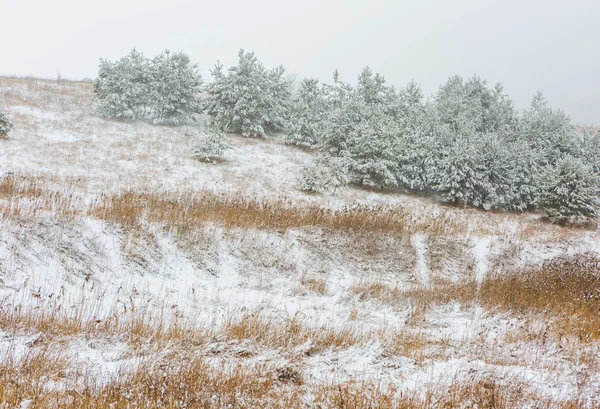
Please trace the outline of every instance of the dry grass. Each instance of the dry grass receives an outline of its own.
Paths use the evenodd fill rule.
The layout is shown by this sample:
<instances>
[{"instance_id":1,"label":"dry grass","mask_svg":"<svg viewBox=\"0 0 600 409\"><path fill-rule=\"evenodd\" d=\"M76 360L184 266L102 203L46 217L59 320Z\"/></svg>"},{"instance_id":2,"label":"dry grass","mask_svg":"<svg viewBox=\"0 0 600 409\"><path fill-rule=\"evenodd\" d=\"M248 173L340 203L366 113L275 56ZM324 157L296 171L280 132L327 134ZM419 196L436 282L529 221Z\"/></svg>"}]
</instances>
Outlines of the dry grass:
<instances>
[{"instance_id":1,"label":"dry grass","mask_svg":"<svg viewBox=\"0 0 600 409\"><path fill-rule=\"evenodd\" d=\"M118 196L103 195L95 198L91 205L83 205L85 196L73 194L77 187L69 183L60 189L52 188L52 183L36 178L11 175L0 178L0 199L7 199L7 203L0 203L0 212L5 215L18 214L36 214L45 210L59 217L92 216L127 227L138 225L143 220L163 225L176 232L182 233L202 227L209 223L216 223L227 228L266 229L281 231L300 228L319 228L350 231L365 234L410 234L416 231L462 231L466 228L444 218L420 222L399 207L355 205L336 210L327 209L313 205L297 206L291 201L282 199L269 202L256 199L249 199L235 193L218 194L208 191L202 191L146 193L128 192Z\"/></svg>"},{"instance_id":2,"label":"dry grass","mask_svg":"<svg viewBox=\"0 0 600 409\"><path fill-rule=\"evenodd\" d=\"M129 343L135 350L149 344L159 346L174 342L183 345L195 345L197 348L210 342L248 341L259 347L291 351L301 345L307 346L301 353L311 355L327 349L341 349L357 345L364 345L377 334L371 333L364 333L343 325L336 327L316 326L299 315L284 317L267 314L260 310L250 311L236 311L219 324L212 322L195 322L176 312L159 314L137 308L133 305L126 311L116 311L103 318L97 318L87 311L95 309L89 307L89 302L82 298L78 311L74 311L70 308L65 309L58 303L54 307L45 303L26 309L21 307L0 306L0 329L10 333L43 334L44 342L57 341L79 336L94 337L119 337Z\"/></svg>"},{"instance_id":3,"label":"dry grass","mask_svg":"<svg viewBox=\"0 0 600 409\"><path fill-rule=\"evenodd\" d=\"M441 304L457 301L463 304L478 303L490 310L513 313L519 316L532 315L542 322L548 322L550 330L559 337L566 336L574 336L585 342L600 340L600 260L583 255L574 258L553 260L544 264L541 268L492 276L487 279L479 286L474 282L463 282L456 284L440 284L432 289L415 289L401 294L420 305L420 310L428 305Z\"/></svg>"},{"instance_id":4,"label":"dry grass","mask_svg":"<svg viewBox=\"0 0 600 409\"><path fill-rule=\"evenodd\" d=\"M129 371L121 372L118 379L100 381L76 369L77 363L64 357L64 344L44 344L31 346L24 356L8 354L0 364L0 408L19 408L24 402L30 402L30 408L78 408L82 409L149 408L178 408L320 408L324 409L461 408L515 409L535 404L536 408L557 408L572 409L584 406L579 400L565 402L546 400L537 395L524 384L516 379L502 379L490 374L483 377L474 376L451 379L448 385L431 383L413 392L400 390L394 385L379 385L369 382L317 382L307 380L300 368L292 365L277 365L239 360L215 362L214 358L199 357L189 351L180 355L170 355L158 360L147 359Z\"/></svg>"},{"instance_id":5,"label":"dry grass","mask_svg":"<svg viewBox=\"0 0 600 409\"><path fill-rule=\"evenodd\" d=\"M169 323L133 308L102 320L91 319L83 310L93 310L82 301L82 311L68 314L59 309L41 308L26 310L5 307L0 314L0 327L9 333L20 334L25 332L42 334L24 358L6 360L0 366L0 398L8 408L18 407L26 399L33 399L32 408L256 408L433 408L520 408L534 403L537 408L583 408L581 401L564 402L545 400L516 379L498 378L491 376L454 379L450 385L425 384L416 392L400 391L392 385L378 385L367 382L325 383L308 378L303 373L303 360L322 352L364 345L377 336L383 342L387 354L410 357L421 365L432 358L432 349L447 350L447 345L434 345L421 333L361 333L343 326L339 328L311 326L298 315L284 319L258 311L235 312L220 325L212 325L207 329L184 324L183 320ZM143 346L152 351L182 351L158 360L148 359L137 368L119 375L119 379L103 384L92 378L73 375L76 364L64 358L67 339L115 337L128 340L144 355ZM588 300L587 293L596 283L588 277L584 282L573 278L595 266L588 263L563 261L550 264L531 276L544 274L554 278L546 286L546 302L537 299L534 305L526 300L540 286L509 282L513 291L516 285L519 296L503 299L502 308L514 310L519 304L521 314L540 309L546 311L550 292L567 287L569 294L583 294L576 299ZM508 291L508 284L487 286L492 279L483 283L478 296L472 289L457 287L440 296L428 295L434 303L460 299L466 302L492 302L492 291ZM377 298L386 303L424 295L416 291L408 293L374 284L362 284L352 289L361 299ZM279 356L295 356L298 365L255 364L252 345L278 351ZM247 354L239 349L233 355L212 352L208 346L216 342L230 345L251 345ZM500 308L496 301L489 308ZM558 296L559 303L568 301Z\"/></svg>"},{"instance_id":6,"label":"dry grass","mask_svg":"<svg viewBox=\"0 0 600 409\"><path fill-rule=\"evenodd\" d=\"M64 391L44 388L44 381L49 375L56 374L62 364L43 356L34 359L4 364L0 371L0 394L4 407L17 408L25 401L31 401L30 409L45 408L113 409L118 408L179 409L214 408L271 408L368 409L482 408L489 409L518 409L535 403L536 408L574 409L580 407L580 402L553 402L542 399L529 392L518 382L501 382L493 376L483 379L470 379L456 380L446 387L435 387L412 393L400 393L394 386L352 382L327 384L323 383L309 384L299 381L296 372L287 368L246 364L213 366L201 358L166 362L162 361L140 365L135 371L105 385L96 385L87 378L77 384L63 382Z\"/></svg>"},{"instance_id":7,"label":"dry grass","mask_svg":"<svg viewBox=\"0 0 600 409\"><path fill-rule=\"evenodd\" d=\"M389 304L396 304L408 300L408 298L404 296L404 291L396 287L392 287L381 282L360 282L349 287L348 291L357 295L360 301L375 300Z\"/></svg>"},{"instance_id":8,"label":"dry grass","mask_svg":"<svg viewBox=\"0 0 600 409\"><path fill-rule=\"evenodd\" d=\"M136 308L132 305L127 311L116 311L105 317L97 318L91 313L94 309L87 300L83 299L75 312L72 308L64 308L60 302L53 304L42 303L38 306L28 307L4 305L0 306L0 328L7 332L18 333L22 332L42 334L46 341L66 339L75 336L120 336L126 338L132 346L137 347L142 343L150 342L158 345L173 341L207 339L207 333L198 329L194 329L185 322L172 314L161 314L151 313Z\"/></svg>"},{"instance_id":9,"label":"dry grass","mask_svg":"<svg viewBox=\"0 0 600 409\"><path fill-rule=\"evenodd\" d=\"M431 307L456 301L464 305L480 304L488 310L509 313L534 323L545 323L543 331L537 331L544 342L552 332L559 340L564 336L574 337L581 342L600 341L600 261L585 255L569 259L561 258L548 262L538 269L494 275L485 280L480 286L474 281L461 282L456 284L446 283L438 283L430 288L416 288L409 290L403 290L378 282L360 283L348 288L362 301L373 300L393 306L409 303L412 307L412 313L408 322L414 325ZM408 347L414 342L403 342L397 350ZM422 342L417 338L415 342Z\"/></svg>"},{"instance_id":10,"label":"dry grass","mask_svg":"<svg viewBox=\"0 0 600 409\"><path fill-rule=\"evenodd\" d=\"M47 390L46 385L50 382L60 381L69 365L69 361L56 352L52 352L46 347L36 349L29 350L23 357L18 357L10 350L7 356L3 356L0 362L0 403L0 407L4 408L9 407L17 407L22 402L33 397L43 400L51 393Z\"/></svg>"},{"instance_id":11,"label":"dry grass","mask_svg":"<svg viewBox=\"0 0 600 409\"><path fill-rule=\"evenodd\" d=\"M295 388L287 388L285 382L280 381L276 371L270 368L240 366L215 368L201 359L184 360L180 362L161 362L142 365L132 373L122 376L120 380L111 382L106 385L97 385L92 379L84 379L78 382L63 381L63 391L44 388L44 383L48 381L48 376L63 368L55 360L42 356L16 363L10 362L0 367L0 396L3 408L17 408L25 401L31 401L31 408L77 408L84 409L149 408L153 409L210 408L300 407L299 390Z\"/></svg>"},{"instance_id":12,"label":"dry grass","mask_svg":"<svg viewBox=\"0 0 600 409\"><path fill-rule=\"evenodd\" d=\"M479 296L479 302L490 308L495 307L505 310L520 313L527 313L532 312L546 317L550 316L554 318L551 327L554 332L560 336L565 335L576 335L581 341L600 340L600 261L583 256L573 259L560 259L547 263L539 270L489 279L482 284Z\"/></svg>"},{"instance_id":13,"label":"dry grass","mask_svg":"<svg viewBox=\"0 0 600 409\"><path fill-rule=\"evenodd\" d=\"M58 104L58 107L62 112L71 110L73 106L84 107L91 106L93 86L91 82L81 81L62 80L59 82L55 80L0 76L0 96L6 106L23 106L32 108L43 109L47 106L53 104ZM20 124L16 120L15 124Z\"/></svg>"},{"instance_id":14,"label":"dry grass","mask_svg":"<svg viewBox=\"0 0 600 409\"><path fill-rule=\"evenodd\" d=\"M316 294L322 295L326 295L327 291L327 278L324 272L318 273L311 273L303 275L300 282L301 286Z\"/></svg>"},{"instance_id":15,"label":"dry grass","mask_svg":"<svg viewBox=\"0 0 600 409\"><path fill-rule=\"evenodd\" d=\"M226 339L243 340L250 340L258 344L273 348L292 350L301 345L309 346L303 353L308 356L330 348L341 349L357 345L365 344L377 334L362 333L345 326L338 328L324 326L316 327L307 323L298 315L285 319L280 319L270 316L266 316L257 311L232 318L224 325L223 332L218 337L225 336Z\"/></svg>"},{"instance_id":16,"label":"dry grass","mask_svg":"<svg viewBox=\"0 0 600 409\"><path fill-rule=\"evenodd\" d=\"M104 198L92 213L97 217L127 225L139 222L142 217L149 221L164 224L177 231L184 231L211 223L219 224L229 228L250 228L284 230L296 228L319 227L343 230L404 233L408 227L402 209L372 208L349 208L338 211L331 211L317 207L296 207L289 201L267 202L249 199L234 195L216 195L207 191L176 194L172 197L162 194L142 194L130 193L117 197Z\"/></svg>"},{"instance_id":17,"label":"dry grass","mask_svg":"<svg viewBox=\"0 0 600 409\"><path fill-rule=\"evenodd\" d=\"M23 197L28 198L35 198L42 195L42 191L39 187L36 179L22 177L9 174L0 178L0 198L11 199L18 199Z\"/></svg>"}]
</instances>

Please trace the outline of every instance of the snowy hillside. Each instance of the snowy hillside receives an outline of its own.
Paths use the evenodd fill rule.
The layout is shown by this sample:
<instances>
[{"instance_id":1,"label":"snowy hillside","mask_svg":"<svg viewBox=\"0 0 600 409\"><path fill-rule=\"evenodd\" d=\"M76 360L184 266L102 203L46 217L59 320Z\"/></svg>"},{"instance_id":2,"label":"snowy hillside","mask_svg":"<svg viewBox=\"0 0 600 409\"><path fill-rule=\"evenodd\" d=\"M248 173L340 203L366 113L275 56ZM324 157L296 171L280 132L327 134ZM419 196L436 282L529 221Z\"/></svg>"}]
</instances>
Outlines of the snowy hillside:
<instances>
[{"instance_id":1,"label":"snowy hillside","mask_svg":"<svg viewBox=\"0 0 600 409\"><path fill-rule=\"evenodd\" d=\"M547 267L549 261L600 257L600 236L597 230L558 227L543 221L540 215L487 212L442 205L433 199L350 187L323 195L309 195L296 188L299 169L315 161L313 153L270 140L227 135L231 148L220 163L200 163L192 154L203 128L200 122L177 127L104 120L92 114L92 83L0 77L0 99L15 127L8 140L0 140L0 333L0 366L15 368L17 381L27 386L27 376L39 376L35 389L24 385L18 395L0 386L0 397L15 406L32 399L35 408L52 407L58 396L97 396L111 386L137 385L135 376L160 370L164 380L192 362L201 362L212 386L185 405L164 407L397 407L443 407L597 407L600 403L600 321L593 299L584 324L567 326L564 321L578 322L580 315L560 316L560 312L511 307L494 301L493 290L505 285L502 276L525 277ZM38 375L27 375L26 365L35 358L49 366ZM116 394L112 402L136 401L135 395ZM364 398L352 406L347 401L358 390ZM488 406L491 393L506 406ZM251 374L261 387L241 380ZM173 391L164 387L165 403Z\"/></svg>"}]
</instances>

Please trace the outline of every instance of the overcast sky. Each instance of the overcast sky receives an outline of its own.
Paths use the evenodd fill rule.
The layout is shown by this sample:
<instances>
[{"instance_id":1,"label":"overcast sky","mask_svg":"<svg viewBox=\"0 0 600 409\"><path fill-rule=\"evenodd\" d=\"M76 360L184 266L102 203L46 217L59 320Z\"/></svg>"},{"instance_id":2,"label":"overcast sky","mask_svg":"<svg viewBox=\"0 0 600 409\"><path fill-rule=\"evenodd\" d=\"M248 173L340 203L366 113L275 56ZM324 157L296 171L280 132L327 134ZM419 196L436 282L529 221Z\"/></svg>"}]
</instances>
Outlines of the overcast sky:
<instances>
[{"instance_id":1,"label":"overcast sky","mask_svg":"<svg viewBox=\"0 0 600 409\"><path fill-rule=\"evenodd\" d=\"M600 123L600 0L594 0L388 0L300 0L292 2L277 0L194 1L190 0L0 0L0 73L38 76L55 78L58 72L68 79L95 78L99 58L118 59L135 46L150 57L165 48L188 53L200 66L206 78L217 59L227 67L235 62L239 48L256 51L258 57L268 66L283 64L289 72L302 77L312 76L329 81L334 68L339 69L343 80L354 81L359 71L366 65L385 76L389 83L400 86L413 79L421 84L425 92L431 93L452 74L467 76L477 74L492 83L502 82L520 109L527 106L535 90L542 89L553 106L564 109L577 123Z\"/></svg>"}]
</instances>

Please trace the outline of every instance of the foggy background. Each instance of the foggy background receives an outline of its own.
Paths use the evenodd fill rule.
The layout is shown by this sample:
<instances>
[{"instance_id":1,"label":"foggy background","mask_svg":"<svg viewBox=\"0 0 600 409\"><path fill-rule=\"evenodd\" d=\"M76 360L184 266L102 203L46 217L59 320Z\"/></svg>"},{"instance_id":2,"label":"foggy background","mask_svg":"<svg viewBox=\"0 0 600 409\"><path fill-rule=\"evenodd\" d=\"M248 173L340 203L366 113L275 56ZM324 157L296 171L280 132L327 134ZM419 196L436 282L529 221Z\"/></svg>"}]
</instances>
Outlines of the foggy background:
<instances>
[{"instance_id":1,"label":"foggy background","mask_svg":"<svg viewBox=\"0 0 600 409\"><path fill-rule=\"evenodd\" d=\"M491 84L501 81L518 108L526 108L536 90L542 89L553 107L563 109L579 124L600 124L600 0L507 0L501 1L479 0L352 0L301 0L293 2L278 0L193 1L189 0L115 0L93 1L69 0L0 0L0 73L56 78L57 72L69 79L95 78L100 57L114 60L128 53L134 46L150 57L167 48L188 53L200 66L205 80L210 80L209 71L218 59L227 67L236 62L238 48L256 51L258 58L269 68L283 63L289 73L302 77L316 77L330 83L333 70L339 69L342 80L352 82L365 65L384 75L390 84L402 86L414 78L428 96L453 73L468 77L476 73Z\"/></svg>"}]
</instances>

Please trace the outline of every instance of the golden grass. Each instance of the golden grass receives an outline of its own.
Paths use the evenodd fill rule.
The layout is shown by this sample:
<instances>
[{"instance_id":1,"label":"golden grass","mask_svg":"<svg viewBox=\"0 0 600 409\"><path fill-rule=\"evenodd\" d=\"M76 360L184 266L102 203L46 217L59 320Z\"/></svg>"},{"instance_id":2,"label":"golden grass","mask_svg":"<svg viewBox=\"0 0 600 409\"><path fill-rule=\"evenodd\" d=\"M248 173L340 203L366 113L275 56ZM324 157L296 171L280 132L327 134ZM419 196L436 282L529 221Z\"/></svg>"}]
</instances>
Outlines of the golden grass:
<instances>
[{"instance_id":1,"label":"golden grass","mask_svg":"<svg viewBox=\"0 0 600 409\"><path fill-rule=\"evenodd\" d=\"M29 308L25 308L21 306L0 305L0 328L7 332L41 333L46 340L58 340L76 336L124 336L132 346L137 347L143 342L149 342L157 344L163 344L170 341L192 340L196 342L200 338L206 341L208 333L194 328L171 314L161 314L151 313L132 307L126 311L114 312L105 317L97 318L88 312L89 302L83 299L75 312L69 308L64 308L58 303L53 306L45 303Z\"/></svg>"},{"instance_id":2,"label":"golden grass","mask_svg":"<svg viewBox=\"0 0 600 409\"><path fill-rule=\"evenodd\" d=\"M368 382L304 383L293 370L274 366L245 364L213 366L201 357L173 362L160 361L141 365L131 373L125 374L118 380L101 385L88 378L74 384L64 381L62 390L44 388L44 382L57 376L64 367L63 363L42 355L32 359L0 365L0 394L4 407L17 408L25 401L31 401L30 409L45 408L113 409L120 408L177 409L212 408L216 409L255 408L384 409L466 408L515 409L535 404L536 408L572 409L582 407L578 401L554 402L541 398L530 392L518 382L501 382L492 376L482 379L469 379L455 380L447 387L426 387L416 392L401 392L392 385L379 385Z\"/></svg>"},{"instance_id":3,"label":"golden grass","mask_svg":"<svg viewBox=\"0 0 600 409\"><path fill-rule=\"evenodd\" d=\"M344 326L337 328L325 326L321 327L316 327L307 323L297 315L284 319L277 319L271 316L265 316L259 312L245 313L228 321L225 325L222 333L226 339L245 340L250 340L258 344L273 348L277 348L289 350L310 343L310 348L303 353L311 355L330 348L341 349L366 343L377 334L361 333Z\"/></svg>"},{"instance_id":4,"label":"golden grass","mask_svg":"<svg viewBox=\"0 0 600 409\"><path fill-rule=\"evenodd\" d=\"M491 278L483 283L478 296L479 302L490 308L494 307L519 313L525 313L532 312L540 315L554 317L551 327L557 335L576 335L581 341L600 340L600 260L580 256L571 260L565 259L556 260L545 264L542 268L531 272Z\"/></svg>"},{"instance_id":5,"label":"golden grass","mask_svg":"<svg viewBox=\"0 0 600 409\"><path fill-rule=\"evenodd\" d=\"M204 190L199 191L147 193L127 192L119 196L103 195L96 197L90 206L83 205L84 196L72 193L76 187L70 184L59 189L53 188L51 183L37 178L14 175L7 175L0 179L0 199L7 199L7 203L0 203L0 213L5 215L36 214L44 211L51 212L57 217L65 218L91 216L126 227L134 226L144 221L160 224L175 232L183 233L213 223L229 228L250 228L282 231L301 228L320 228L371 234L410 234L416 231L462 231L466 228L443 217L434 220L418 221L400 207L356 205L334 210L312 205L297 206L293 202L284 199L269 201L247 198L234 193L219 194Z\"/></svg>"},{"instance_id":6,"label":"golden grass","mask_svg":"<svg viewBox=\"0 0 600 409\"><path fill-rule=\"evenodd\" d=\"M600 261L588 256L583 255L569 259L561 258L553 260L536 269L493 275L485 280L479 285L473 281L454 284L439 284L431 289L416 289L405 292L401 296L409 298L420 305L421 310L428 305L441 304L457 301L463 304L477 303L490 310L515 314L521 316L528 314L535 316L544 322L549 322L549 328L556 336L576 336L581 342L596 341L600 339Z\"/></svg>"},{"instance_id":7,"label":"golden grass","mask_svg":"<svg viewBox=\"0 0 600 409\"><path fill-rule=\"evenodd\" d=\"M51 352L48 347L43 347L27 351L24 357L16 357L14 353L10 352L0 360L0 403L0 407L19 407L20 403L28 399L34 398L43 400L51 393L46 388L47 383L54 381L59 381L62 377L69 364L68 360L61 356L56 352Z\"/></svg>"},{"instance_id":8,"label":"golden grass","mask_svg":"<svg viewBox=\"0 0 600 409\"><path fill-rule=\"evenodd\" d=\"M53 307L45 303L29 308L0 305L0 329L9 332L43 334L45 341L62 340L76 336L97 337L111 337L118 336L127 341L133 348L138 349L147 344L158 346L173 342L199 347L213 341L248 341L259 347L291 351L302 344L307 346L303 354L314 354L327 349L341 349L357 345L364 345L377 334L371 333L364 333L343 325L336 327L314 325L298 315L284 317L267 314L260 310L248 311L244 310L228 316L222 324L196 322L177 313L160 313L145 311L132 306L126 311L114 312L103 318L97 318L88 312L89 301L82 299L78 311L62 308L59 304Z\"/></svg>"},{"instance_id":9,"label":"golden grass","mask_svg":"<svg viewBox=\"0 0 600 409\"><path fill-rule=\"evenodd\" d=\"M26 399L33 399L31 408L212 408L376 408L519 408L533 403L540 408L579 408L581 401L563 402L542 399L517 380L497 379L492 376L481 378L455 379L448 387L426 382L417 392L401 392L393 385L379 385L366 382L325 383L308 378L303 373L303 360L317 353L364 345L377 336L383 343L386 354L409 357L422 365L434 357L432 349L446 350L448 345L435 345L420 332L390 332L364 333L342 326L338 328L312 326L298 315L287 318L271 315L259 310L234 313L222 323L204 328L192 325L184 320L163 320L135 307L98 321L84 312L89 307L83 299L80 313L49 308L24 309L4 307L0 313L0 327L3 331L16 334L31 333L42 334L23 359L9 359L0 364L0 399L10 407L17 407ZM110 339L115 336L131 343L133 353L138 350L143 357L149 351L175 351L157 361L149 358L131 372L123 372L117 379L104 384L86 376L73 378L74 363L64 358L69 339L88 338ZM277 350L283 356L294 357L296 365L251 364L254 354L252 346ZM387 302L406 298L407 294L380 286L364 284L352 290L366 298L377 297ZM584 291L591 286L566 284L578 270L569 263L544 267L546 275L557 269L562 287ZM249 353L221 354L208 348L214 343L250 345ZM445 301L462 298L467 302L477 300L477 295L467 296L467 290L458 288L440 298L432 297L433 301ZM523 304L522 314L531 310L525 296L518 296L517 301L507 298L506 309ZM478 297L491 300L491 291L499 287L487 287L483 284ZM546 308L546 303L541 302L534 308ZM410 296L417 297L424 295L415 291ZM61 385L57 388L49 387L48 383ZM497 302L489 307L498 308Z\"/></svg>"}]
</instances>

